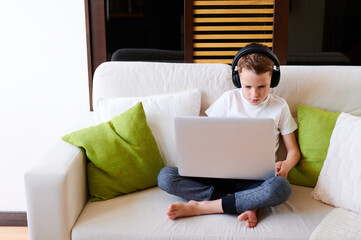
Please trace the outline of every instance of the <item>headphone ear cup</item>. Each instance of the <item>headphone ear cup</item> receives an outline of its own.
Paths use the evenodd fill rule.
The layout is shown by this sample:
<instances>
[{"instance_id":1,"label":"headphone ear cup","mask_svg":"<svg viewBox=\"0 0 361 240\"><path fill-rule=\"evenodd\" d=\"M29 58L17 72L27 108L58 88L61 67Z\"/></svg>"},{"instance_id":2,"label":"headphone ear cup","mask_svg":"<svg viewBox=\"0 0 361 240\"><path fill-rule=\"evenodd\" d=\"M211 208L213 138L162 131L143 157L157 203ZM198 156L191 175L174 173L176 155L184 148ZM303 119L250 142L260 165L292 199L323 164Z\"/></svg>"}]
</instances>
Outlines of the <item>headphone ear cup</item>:
<instances>
[{"instance_id":1,"label":"headphone ear cup","mask_svg":"<svg viewBox=\"0 0 361 240\"><path fill-rule=\"evenodd\" d=\"M272 88L277 87L280 81L280 71L276 71L274 70L272 74L271 82L271 86L270 87Z\"/></svg>"},{"instance_id":2,"label":"headphone ear cup","mask_svg":"<svg viewBox=\"0 0 361 240\"><path fill-rule=\"evenodd\" d=\"M232 80L235 87L240 88L242 87L240 81L238 71L234 71L232 74Z\"/></svg>"}]
</instances>

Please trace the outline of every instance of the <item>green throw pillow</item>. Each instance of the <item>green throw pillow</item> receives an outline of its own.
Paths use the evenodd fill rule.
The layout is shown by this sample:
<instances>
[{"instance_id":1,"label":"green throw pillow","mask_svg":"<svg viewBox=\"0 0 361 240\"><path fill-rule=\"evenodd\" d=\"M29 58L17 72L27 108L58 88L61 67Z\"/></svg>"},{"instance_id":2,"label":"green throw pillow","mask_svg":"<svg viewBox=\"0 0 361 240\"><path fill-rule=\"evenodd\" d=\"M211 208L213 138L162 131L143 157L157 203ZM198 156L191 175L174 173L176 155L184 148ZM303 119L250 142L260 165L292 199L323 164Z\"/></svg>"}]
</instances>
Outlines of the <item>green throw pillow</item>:
<instances>
[{"instance_id":1,"label":"green throw pillow","mask_svg":"<svg viewBox=\"0 0 361 240\"><path fill-rule=\"evenodd\" d=\"M289 183L299 185L310 187L315 187L321 170L328 151L329 143L335 124L340 113L336 113L334 112L321 110L316 108L299 105L297 108L299 125L298 140L302 157L298 164L289 172L288 177Z\"/></svg>"},{"instance_id":2,"label":"green throw pillow","mask_svg":"<svg viewBox=\"0 0 361 240\"><path fill-rule=\"evenodd\" d=\"M61 138L65 141L85 150L86 155L89 160L87 167L87 173L88 183L91 201L95 201L106 200L121 195L153 186L157 185L157 176L164 163L159 151L156 141L146 121L146 116L144 112L142 103L140 101L138 104L107 122L71 133Z\"/></svg>"}]
</instances>

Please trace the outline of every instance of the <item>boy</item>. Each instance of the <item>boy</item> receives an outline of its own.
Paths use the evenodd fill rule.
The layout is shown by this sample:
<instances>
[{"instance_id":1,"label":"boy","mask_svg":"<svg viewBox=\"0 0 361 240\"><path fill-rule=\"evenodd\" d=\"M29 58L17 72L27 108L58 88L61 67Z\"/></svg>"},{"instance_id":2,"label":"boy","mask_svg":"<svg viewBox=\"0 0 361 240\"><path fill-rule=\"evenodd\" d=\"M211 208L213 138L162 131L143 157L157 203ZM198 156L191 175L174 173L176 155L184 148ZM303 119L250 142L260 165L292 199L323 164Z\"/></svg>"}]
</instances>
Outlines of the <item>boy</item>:
<instances>
[{"instance_id":1,"label":"boy","mask_svg":"<svg viewBox=\"0 0 361 240\"><path fill-rule=\"evenodd\" d=\"M239 214L238 221L246 221L247 227L255 227L257 223L256 209L278 205L286 201L291 193L291 188L286 178L289 171L296 165L300 158L300 154L294 134L297 126L293 119L288 106L285 100L275 95L269 94L270 88L278 85L279 79L279 63L277 57L264 45L253 43L241 49L236 56L232 65L232 71L236 64L239 72L235 71L236 76L232 79L237 89L231 90L225 93L207 109L206 114L211 117L262 117L273 118L275 122L275 136L276 140L275 152L279 145L278 140L281 133L287 152L286 160L276 162L276 175L264 181L255 180L224 179L183 177L179 175L176 167L166 167L161 170L158 176L158 186L169 193L188 199L187 203L179 202L169 205L167 214L170 219L175 219L180 217L218 213ZM276 64L276 70L273 69Z\"/></svg>"}]
</instances>

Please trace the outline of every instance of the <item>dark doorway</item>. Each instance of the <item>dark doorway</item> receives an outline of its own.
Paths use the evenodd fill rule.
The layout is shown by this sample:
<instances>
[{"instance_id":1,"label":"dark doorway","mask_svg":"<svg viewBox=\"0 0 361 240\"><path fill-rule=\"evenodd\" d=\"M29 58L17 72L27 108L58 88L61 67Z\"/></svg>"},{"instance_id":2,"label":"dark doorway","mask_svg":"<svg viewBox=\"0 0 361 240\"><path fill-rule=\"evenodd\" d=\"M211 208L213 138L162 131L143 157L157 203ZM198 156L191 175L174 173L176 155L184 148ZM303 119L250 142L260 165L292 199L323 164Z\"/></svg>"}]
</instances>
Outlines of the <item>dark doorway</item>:
<instances>
[{"instance_id":1,"label":"dark doorway","mask_svg":"<svg viewBox=\"0 0 361 240\"><path fill-rule=\"evenodd\" d=\"M183 51L183 40L184 28L183 24L184 10L184 2L177 0L107 0L106 3L106 29L107 55L108 61L115 51L122 48L157 49L168 50Z\"/></svg>"},{"instance_id":2,"label":"dark doorway","mask_svg":"<svg viewBox=\"0 0 361 240\"><path fill-rule=\"evenodd\" d=\"M361 1L357 0L330 0L308 1L295 0L290 2L289 23L288 50L288 57L287 64L300 65L361 65L361 32L357 29L361 24Z\"/></svg>"}]
</instances>

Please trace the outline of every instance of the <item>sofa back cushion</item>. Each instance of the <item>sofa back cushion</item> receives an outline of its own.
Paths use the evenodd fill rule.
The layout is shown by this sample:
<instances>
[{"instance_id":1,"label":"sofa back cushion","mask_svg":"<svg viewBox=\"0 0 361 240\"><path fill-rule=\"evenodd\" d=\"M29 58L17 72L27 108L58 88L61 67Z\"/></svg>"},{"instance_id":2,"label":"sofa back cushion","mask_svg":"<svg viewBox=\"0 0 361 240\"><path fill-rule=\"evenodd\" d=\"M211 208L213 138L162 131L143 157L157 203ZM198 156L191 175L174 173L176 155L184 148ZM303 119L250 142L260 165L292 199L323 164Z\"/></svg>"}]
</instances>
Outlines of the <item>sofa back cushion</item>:
<instances>
[{"instance_id":1,"label":"sofa back cushion","mask_svg":"<svg viewBox=\"0 0 361 240\"><path fill-rule=\"evenodd\" d=\"M201 115L217 99L226 91L234 88L231 75L231 67L226 64L202 64L178 63L133 62L105 62L98 67L94 75L93 82L93 104L96 112L96 103L99 98L124 97L139 97L151 95L173 93L198 88L202 93ZM281 80L279 86L269 91L286 99L290 107L291 112L294 117L297 117L297 105L304 105L335 112L346 112L355 115L361 115L361 67L355 66L292 66L281 66Z\"/></svg>"},{"instance_id":2,"label":"sofa back cushion","mask_svg":"<svg viewBox=\"0 0 361 240\"><path fill-rule=\"evenodd\" d=\"M185 90L198 89L202 92L201 114L204 114L205 110L218 98L226 91L234 88L231 79L231 66L224 64L198 64L176 63L140 62L107 62L100 65L95 72L93 80L93 101L94 111L97 112L97 101L101 98L126 97L140 97L152 95L175 93Z\"/></svg>"},{"instance_id":3,"label":"sofa back cushion","mask_svg":"<svg viewBox=\"0 0 361 240\"><path fill-rule=\"evenodd\" d=\"M337 112L346 112L351 114L361 116L361 67L357 66L281 66L281 78L280 83L277 88L272 89L270 92L274 93L286 99L293 116L297 118L297 105L301 105L308 106L328 111Z\"/></svg>"}]
</instances>

